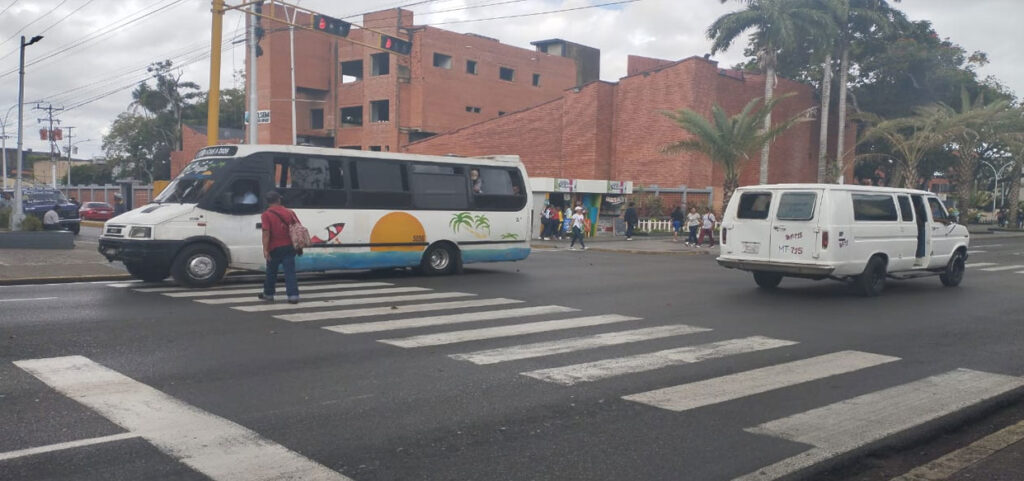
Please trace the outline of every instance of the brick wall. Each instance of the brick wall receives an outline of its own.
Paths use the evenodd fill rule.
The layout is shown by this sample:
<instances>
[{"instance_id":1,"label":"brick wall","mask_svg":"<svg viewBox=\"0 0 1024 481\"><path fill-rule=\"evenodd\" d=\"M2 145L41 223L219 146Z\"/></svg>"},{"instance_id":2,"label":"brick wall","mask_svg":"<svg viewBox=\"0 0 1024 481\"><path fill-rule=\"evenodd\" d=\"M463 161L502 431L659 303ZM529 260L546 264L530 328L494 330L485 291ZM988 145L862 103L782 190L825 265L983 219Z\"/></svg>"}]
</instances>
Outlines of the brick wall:
<instances>
[{"instance_id":1,"label":"brick wall","mask_svg":"<svg viewBox=\"0 0 1024 481\"><path fill-rule=\"evenodd\" d=\"M170 157L171 164L170 171L171 180L178 175L189 162L195 158L195 154L202 148L207 146L208 139L205 134L187 125L182 125L182 131L183 149L180 151L172 151ZM235 138L220 138L217 144L241 144L243 139Z\"/></svg>"}]
</instances>

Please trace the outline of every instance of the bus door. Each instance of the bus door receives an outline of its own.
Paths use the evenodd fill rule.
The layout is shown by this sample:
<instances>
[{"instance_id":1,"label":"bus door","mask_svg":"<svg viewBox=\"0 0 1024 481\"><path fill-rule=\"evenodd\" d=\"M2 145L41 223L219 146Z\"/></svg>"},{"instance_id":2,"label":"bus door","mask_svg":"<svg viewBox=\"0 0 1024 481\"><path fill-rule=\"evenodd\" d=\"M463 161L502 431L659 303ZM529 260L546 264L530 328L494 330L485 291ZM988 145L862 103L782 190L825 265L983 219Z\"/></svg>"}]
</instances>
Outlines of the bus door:
<instances>
[{"instance_id":1,"label":"bus door","mask_svg":"<svg viewBox=\"0 0 1024 481\"><path fill-rule=\"evenodd\" d=\"M223 243L228 248L230 255L230 265L239 267L258 268L266 264L263 256L261 214L265 206L261 193L269 190L271 185L259 176L247 173L231 176L218 193L214 203L214 209L206 214L207 234Z\"/></svg>"}]
</instances>

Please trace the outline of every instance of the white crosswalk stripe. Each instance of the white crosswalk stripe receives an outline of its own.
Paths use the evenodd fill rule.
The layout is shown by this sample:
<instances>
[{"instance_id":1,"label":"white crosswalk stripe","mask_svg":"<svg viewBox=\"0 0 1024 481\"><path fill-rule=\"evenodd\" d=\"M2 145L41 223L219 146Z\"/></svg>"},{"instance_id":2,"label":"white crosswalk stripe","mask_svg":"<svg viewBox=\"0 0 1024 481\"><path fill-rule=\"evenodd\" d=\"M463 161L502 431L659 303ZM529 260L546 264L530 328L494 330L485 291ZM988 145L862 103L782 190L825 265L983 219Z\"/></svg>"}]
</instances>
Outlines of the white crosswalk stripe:
<instances>
[{"instance_id":1,"label":"white crosswalk stripe","mask_svg":"<svg viewBox=\"0 0 1024 481\"><path fill-rule=\"evenodd\" d=\"M278 315L273 317L291 322L303 322L320 320L352 318L396 314L402 314L412 312L421 312L491 306L518 303L524 302L520 300L502 298L484 299L466 301L458 301L418 304L370 308L323 311L318 312Z\"/></svg>"},{"instance_id":2,"label":"white crosswalk stripe","mask_svg":"<svg viewBox=\"0 0 1024 481\"><path fill-rule=\"evenodd\" d=\"M678 412L741 398L828 377L851 372L899 360L900 358L855 351L844 351L752 370L701 381L625 396L624 399Z\"/></svg>"},{"instance_id":3,"label":"white crosswalk stripe","mask_svg":"<svg viewBox=\"0 0 1024 481\"><path fill-rule=\"evenodd\" d=\"M984 268L980 270L987 272L994 272L1010 270L1019 269L1024 268L1024 265L1012 265L1008 266L1004 266Z\"/></svg>"},{"instance_id":4,"label":"white crosswalk stripe","mask_svg":"<svg viewBox=\"0 0 1024 481\"><path fill-rule=\"evenodd\" d=\"M429 334L397 339L384 339L379 342L406 348L442 345L471 341L506 337L600 325L636 320L641 318L611 314L529 323L449 332L434 334Z\"/></svg>"},{"instance_id":5,"label":"white crosswalk stripe","mask_svg":"<svg viewBox=\"0 0 1024 481\"><path fill-rule=\"evenodd\" d=\"M304 301L314 299L352 297L364 295L392 294L430 291L430 288L416 287L392 287L388 288L347 290L324 292L317 292L309 293L304 289L301 293L301 299ZM256 297L255 293L250 296L209 299L197 299L196 302L215 305L222 304L259 303L265 302Z\"/></svg>"},{"instance_id":6,"label":"white crosswalk stripe","mask_svg":"<svg viewBox=\"0 0 1024 481\"><path fill-rule=\"evenodd\" d=\"M183 297L187 298L200 297L209 297L229 295L250 294L254 296L259 293L263 292L262 286L253 286L246 288L216 290L193 290L182 292L169 292L162 294L169 297ZM362 282L358 283L350 282L344 283L319 284L311 285L302 284L302 291L317 291L337 289L348 289L370 287L379 287L390 286L394 284L382 282Z\"/></svg>"},{"instance_id":7,"label":"white crosswalk stripe","mask_svg":"<svg viewBox=\"0 0 1024 481\"><path fill-rule=\"evenodd\" d=\"M975 268L988 266L992 266L996 265L996 263L990 262L979 262L977 263L969 263L965 264L965 267L970 268Z\"/></svg>"},{"instance_id":8,"label":"white crosswalk stripe","mask_svg":"<svg viewBox=\"0 0 1024 481\"><path fill-rule=\"evenodd\" d=\"M136 292L153 293L178 292L207 292L221 290L239 289L248 286L254 288L258 288L262 287L262 281L258 282L233 282L202 288L197 288L177 286L143 287L138 287L131 289ZM303 281L301 283L302 287L325 284L350 283L355 281L334 279L333 280ZM130 287L144 285L143 283L118 283L114 284L106 284L110 287ZM279 280L278 284L282 284Z\"/></svg>"},{"instance_id":9,"label":"white crosswalk stripe","mask_svg":"<svg viewBox=\"0 0 1024 481\"><path fill-rule=\"evenodd\" d=\"M813 446L810 450L737 478L735 481L764 481L773 480L882 439L1024 386L1024 378L982 372L964 369L958 369L953 371L864 395L762 424L746 431L776 437Z\"/></svg>"},{"instance_id":10,"label":"white crosswalk stripe","mask_svg":"<svg viewBox=\"0 0 1024 481\"><path fill-rule=\"evenodd\" d=\"M670 366L686 364L739 354L794 345L795 341L782 340L759 336L753 336L740 339L733 339L701 345L678 348L631 356L526 372L520 373L540 380L565 385L571 385L582 382L590 382L621 375L649 371Z\"/></svg>"},{"instance_id":11,"label":"white crosswalk stripe","mask_svg":"<svg viewBox=\"0 0 1024 481\"><path fill-rule=\"evenodd\" d=\"M237 306L230 307L233 309L248 312L261 312L303 309L312 309L330 307L360 305L393 302L404 302L411 301L475 296L476 294L460 292L443 292L437 293L372 297L350 299L334 299L318 301L305 301L298 304L278 303L265 303L257 305Z\"/></svg>"},{"instance_id":12,"label":"white crosswalk stripe","mask_svg":"<svg viewBox=\"0 0 1024 481\"><path fill-rule=\"evenodd\" d=\"M448 356L454 359L468 361L477 364L490 364L551 355L622 344L709 331L709 329L685 325L669 325L599 334L595 335L493 349L461 354L455 354Z\"/></svg>"},{"instance_id":13,"label":"white crosswalk stripe","mask_svg":"<svg viewBox=\"0 0 1024 481\"><path fill-rule=\"evenodd\" d=\"M325 329L344 334L366 333L433 326L473 322L548 314L571 312L579 310L573 308L554 305L517 308L436 316L430 316L374 322L338 325L323 327Z\"/></svg>"}]
</instances>

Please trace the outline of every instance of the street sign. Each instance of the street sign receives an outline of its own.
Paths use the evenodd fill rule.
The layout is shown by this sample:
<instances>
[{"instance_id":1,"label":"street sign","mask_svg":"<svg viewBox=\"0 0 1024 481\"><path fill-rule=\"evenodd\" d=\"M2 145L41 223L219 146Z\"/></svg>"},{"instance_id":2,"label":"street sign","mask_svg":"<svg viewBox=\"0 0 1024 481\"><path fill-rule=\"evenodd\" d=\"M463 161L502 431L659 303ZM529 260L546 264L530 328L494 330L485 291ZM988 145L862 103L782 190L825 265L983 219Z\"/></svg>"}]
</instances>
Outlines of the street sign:
<instances>
[{"instance_id":1,"label":"street sign","mask_svg":"<svg viewBox=\"0 0 1024 481\"><path fill-rule=\"evenodd\" d=\"M267 124L271 123L271 110L257 110L257 124Z\"/></svg>"}]
</instances>

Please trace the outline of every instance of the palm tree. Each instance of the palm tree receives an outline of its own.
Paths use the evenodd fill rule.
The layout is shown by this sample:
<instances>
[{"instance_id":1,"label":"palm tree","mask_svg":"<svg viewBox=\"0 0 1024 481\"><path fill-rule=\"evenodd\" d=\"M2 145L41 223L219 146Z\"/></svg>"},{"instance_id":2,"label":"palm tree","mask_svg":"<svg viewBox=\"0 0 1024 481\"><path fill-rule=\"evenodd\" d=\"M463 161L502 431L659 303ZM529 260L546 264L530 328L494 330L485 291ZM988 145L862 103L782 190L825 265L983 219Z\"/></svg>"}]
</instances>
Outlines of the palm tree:
<instances>
[{"instance_id":1,"label":"palm tree","mask_svg":"<svg viewBox=\"0 0 1024 481\"><path fill-rule=\"evenodd\" d=\"M841 182L843 173L844 135L846 116L846 102L848 83L849 63L849 54L855 39L890 31L893 25L907 22L905 16L899 11L892 8L886 0L839 0L838 23L840 30L837 42L840 54L839 79L838 119L836 165L839 178L836 182Z\"/></svg>"},{"instance_id":2,"label":"palm tree","mask_svg":"<svg viewBox=\"0 0 1024 481\"><path fill-rule=\"evenodd\" d=\"M771 102L776 81L776 71L779 52L792 48L803 38L813 32L826 31L830 22L828 15L813 7L820 2L813 0L739 0L746 4L746 9L724 15L716 20L707 30L707 35L713 42L711 54L727 50L734 40L746 31L753 30L752 41L759 63L765 71L765 102ZM764 184L768 182L768 170L769 142L762 145L759 183ZM768 132L772 129L770 112L764 117L763 131ZM728 0L719 0L722 4Z\"/></svg>"},{"instance_id":3,"label":"palm tree","mask_svg":"<svg viewBox=\"0 0 1024 481\"><path fill-rule=\"evenodd\" d=\"M887 154L880 153L862 154L858 158L882 157L895 163L895 181L890 183L900 187L921 188L919 166L926 154L940 147L947 142L955 125L941 105L930 105L915 109L915 115L888 120L869 113L862 113L858 117L871 125L866 131L860 143L883 141L889 146L890 150Z\"/></svg>"},{"instance_id":4,"label":"palm tree","mask_svg":"<svg viewBox=\"0 0 1024 481\"><path fill-rule=\"evenodd\" d=\"M701 114L689 109L661 112L666 116L673 120L683 129L691 133L693 137L672 143L663 147L662 152L669 154L688 152L698 152L707 155L712 162L721 166L725 172L723 191L723 207L727 205L734 191L739 185L739 174L744 164L749 160L751 153L761 149L795 124L810 119L811 108L766 130L762 128L763 123L778 103L793 94L789 94L774 98L762 104L762 99L758 98L751 100L740 113L730 117L718 104L713 105L711 119L705 119Z\"/></svg>"},{"instance_id":5,"label":"palm tree","mask_svg":"<svg viewBox=\"0 0 1024 481\"><path fill-rule=\"evenodd\" d=\"M984 96L980 94L972 101L966 89L961 88L961 106L959 112L947 106L941 107L943 113L948 117L952 128L950 134L951 147L956 160L953 167L957 201L958 206L968 206L978 165L978 161L985 150L991 149L997 140L1005 140L1006 145L1012 142L1012 137L1000 138L1002 133L1011 133L1015 130L1010 117L1009 102L1002 101L985 104Z\"/></svg>"},{"instance_id":6,"label":"palm tree","mask_svg":"<svg viewBox=\"0 0 1024 481\"><path fill-rule=\"evenodd\" d=\"M1009 189L1009 218L1011 223L1015 224L1020 206L1020 196L1022 177L1024 173L1024 107L1019 106L1007 112L1004 131L999 136L1000 140L1012 154L1012 158L1015 165L1010 168L1011 183Z\"/></svg>"}]
</instances>

